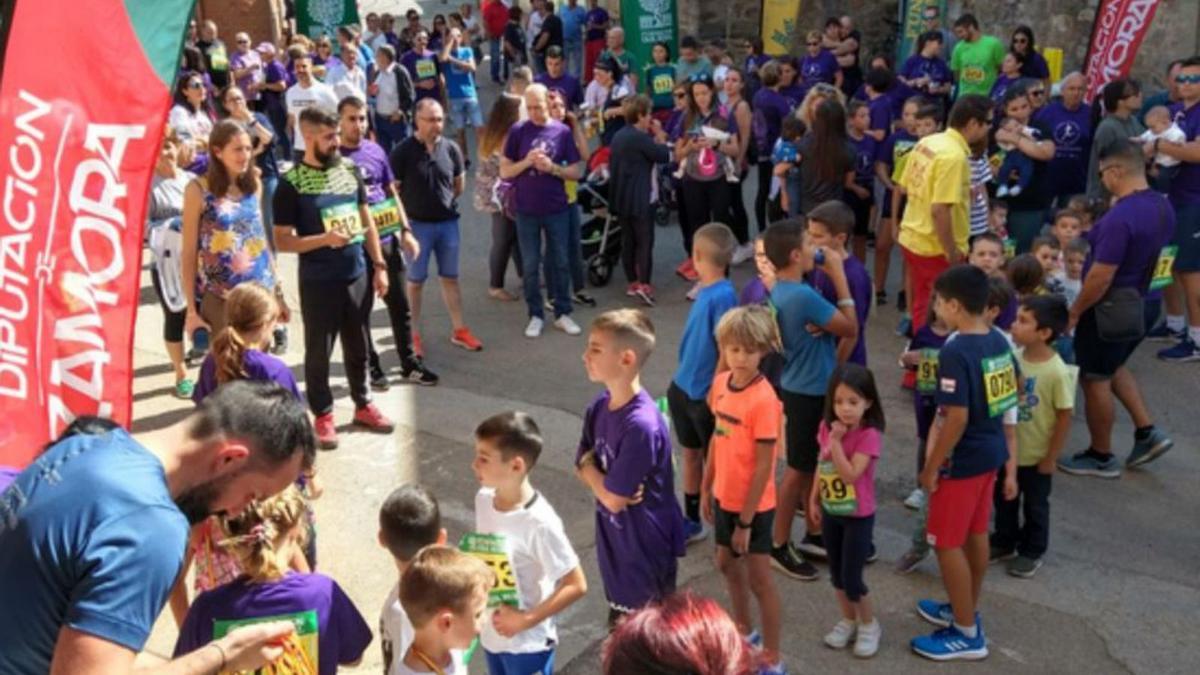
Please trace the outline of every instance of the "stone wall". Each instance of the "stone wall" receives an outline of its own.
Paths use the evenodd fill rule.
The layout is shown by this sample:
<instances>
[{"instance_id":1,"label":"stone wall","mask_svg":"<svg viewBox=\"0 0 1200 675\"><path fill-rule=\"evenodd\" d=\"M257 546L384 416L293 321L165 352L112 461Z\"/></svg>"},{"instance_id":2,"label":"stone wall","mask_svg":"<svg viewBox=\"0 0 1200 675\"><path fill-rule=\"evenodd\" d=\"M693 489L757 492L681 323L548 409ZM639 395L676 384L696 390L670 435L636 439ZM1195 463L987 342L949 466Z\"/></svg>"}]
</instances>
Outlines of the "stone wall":
<instances>
[{"instance_id":1,"label":"stone wall","mask_svg":"<svg viewBox=\"0 0 1200 675\"><path fill-rule=\"evenodd\" d=\"M268 41L281 44L283 36L283 0L201 0L197 3L196 16L198 20L212 19L217 23L220 37L231 51L234 47L233 38L238 31L246 31L250 36L253 44Z\"/></svg>"}]
</instances>

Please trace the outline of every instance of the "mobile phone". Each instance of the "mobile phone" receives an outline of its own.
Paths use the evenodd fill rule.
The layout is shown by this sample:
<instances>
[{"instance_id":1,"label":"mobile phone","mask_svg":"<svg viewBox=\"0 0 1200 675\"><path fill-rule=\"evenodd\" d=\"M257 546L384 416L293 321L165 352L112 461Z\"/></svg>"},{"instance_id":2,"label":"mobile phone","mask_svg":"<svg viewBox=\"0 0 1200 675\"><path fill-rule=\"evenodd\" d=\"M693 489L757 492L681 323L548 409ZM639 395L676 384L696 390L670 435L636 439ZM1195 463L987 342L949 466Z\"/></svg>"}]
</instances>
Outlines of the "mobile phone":
<instances>
[{"instance_id":1,"label":"mobile phone","mask_svg":"<svg viewBox=\"0 0 1200 675\"><path fill-rule=\"evenodd\" d=\"M813 258L815 266L824 266L826 258L824 250L821 246L815 249Z\"/></svg>"}]
</instances>

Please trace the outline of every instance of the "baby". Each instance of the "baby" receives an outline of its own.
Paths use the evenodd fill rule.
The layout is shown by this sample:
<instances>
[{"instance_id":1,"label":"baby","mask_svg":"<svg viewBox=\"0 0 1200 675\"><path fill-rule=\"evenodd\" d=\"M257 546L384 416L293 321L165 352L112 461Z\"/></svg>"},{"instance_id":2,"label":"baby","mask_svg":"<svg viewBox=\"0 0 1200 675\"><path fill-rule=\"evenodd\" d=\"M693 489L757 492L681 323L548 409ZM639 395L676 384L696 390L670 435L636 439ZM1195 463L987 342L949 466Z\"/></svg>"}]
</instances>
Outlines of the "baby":
<instances>
[{"instance_id":1,"label":"baby","mask_svg":"<svg viewBox=\"0 0 1200 675\"><path fill-rule=\"evenodd\" d=\"M997 174L997 179L1001 182L995 195L1000 198L1019 196L1023 190L1027 189L1032 178L1034 167L1033 160L1020 151L1015 144L998 143L999 147L1005 152L1004 159ZM1033 139L1036 132L1031 128L1024 125L1015 118L1008 117L1002 120L1000 127L1012 133L1023 135Z\"/></svg>"},{"instance_id":2,"label":"baby","mask_svg":"<svg viewBox=\"0 0 1200 675\"><path fill-rule=\"evenodd\" d=\"M1136 139L1144 145L1157 142L1160 146L1163 142L1175 144L1185 144L1187 139L1184 132L1173 120L1169 110L1164 106L1153 106L1144 117L1148 130ZM1156 145L1152 172L1154 185L1157 190L1164 193L1169 191L1171 182L1180 167L1180 160L1163 153Z\"/></svg>"}]
</instances>

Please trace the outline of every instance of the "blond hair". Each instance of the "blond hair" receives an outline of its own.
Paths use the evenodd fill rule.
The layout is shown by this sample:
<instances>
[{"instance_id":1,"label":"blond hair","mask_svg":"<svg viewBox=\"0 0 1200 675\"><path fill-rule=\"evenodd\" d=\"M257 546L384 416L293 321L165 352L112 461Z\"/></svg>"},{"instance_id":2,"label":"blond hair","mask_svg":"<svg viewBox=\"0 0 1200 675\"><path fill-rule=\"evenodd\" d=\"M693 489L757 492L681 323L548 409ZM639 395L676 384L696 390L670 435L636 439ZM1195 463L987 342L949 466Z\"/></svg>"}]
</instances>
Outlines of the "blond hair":
<instances>
[{"instance_id":1,"label":"blond hair","mask_svg":"<svg viewBox=\"0 0 1200 675\"><path fill-rule=\"evenodd\" d=\"M627 308L607 311L596 317L591 324L591 331L604 332L612 336L619 348L632 350L635 354L640 369L653 351L656 343L655 328L648 315L638 309Z\"/></svg>"},{"instance_id":2,"label":"blond hair","mask_svg":"<svg viewBox=\"0 0 1200 675\"><path fill-rule=\"evenodd\" d=\"M233 549L240 559L242 570L255 582L273 581L282 578L289 568L290 551L286 550L287 540L305 520L307 513L307 502L299 490L293 485L273 497L253 502L241 515L225 520L224 529L229 536L220 542L221 546ZM299 529L296 543L302 545L306 533Z\"/></svg>"},{"instance_id":3,"label":"blond hair","mask_svg":"<svg viewBox=\"0 0 1200 675\"><path fill-rule=\"evenodd\" d=\"M442 610L448 609L457 616L470 609L473 599L479 591L488 592L496 582L495 575L490 567L478 558L446 546L432 545L420 550L413 558L401 577L399 588L399 600L404 611L416 629L422 628Z\"/></svg>"},{"instance_id":4,"label":"blond hair","mask_svg":"<svg viewBox=\"0 0 1200 675\"><path fill-rule=\"evenodd\" d=\"M762 306L745 306L735 308L726 312L719 322L716 329L716 336L719 346L735 345L754 352L763 353L774 351L782 351L781 339L777 323L770 310Z\"/></svg>"},{"instance_id":5,"label":"blond hair","mask_svg":"<svg viewBox=\"0 0 1200 675\"><path fill-rule=\"evenodd\" d=\"M706 252L712 258L712 262L718 267L725 268L730 264L737 244L737 239L728 226L718 222L713 222L700 227L694 234L694 244L703 244Z\"/></svg>"},{"instance_id":6,"label":"blond hair","mask_svg":"<svg viewBox=\"0 0 1200 675\"><path fill-rule=\"evenodd\" d=\"M244 367L244 353L251 346L247 342L247 337L274 319L278 311L278 302L273 294L260 284L253 282L243 282L234 288L226 297L225 312L226 325L213 341L212 350L218 384L249 377Z\"/></svg>"}]
</instances>

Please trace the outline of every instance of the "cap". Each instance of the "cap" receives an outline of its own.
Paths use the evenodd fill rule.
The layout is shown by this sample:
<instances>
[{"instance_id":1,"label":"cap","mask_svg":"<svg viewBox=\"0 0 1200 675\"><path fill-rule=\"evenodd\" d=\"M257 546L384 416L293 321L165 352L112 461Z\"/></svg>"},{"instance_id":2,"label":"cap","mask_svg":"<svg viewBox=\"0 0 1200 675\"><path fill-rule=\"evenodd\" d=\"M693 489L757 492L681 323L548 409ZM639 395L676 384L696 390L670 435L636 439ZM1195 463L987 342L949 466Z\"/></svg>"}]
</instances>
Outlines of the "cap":
<instances>
[{"instance_id":1,"label":"cap","mask_svg":"<svg viewBox=\"0 0 1200 675\"><path fill-rule=\"evenodd\" d=\"M258 52L270 55L275 55L277 51L275 45L269 42L264 41L258 45L255 49Z\"/></svg>"}]
</instances>

